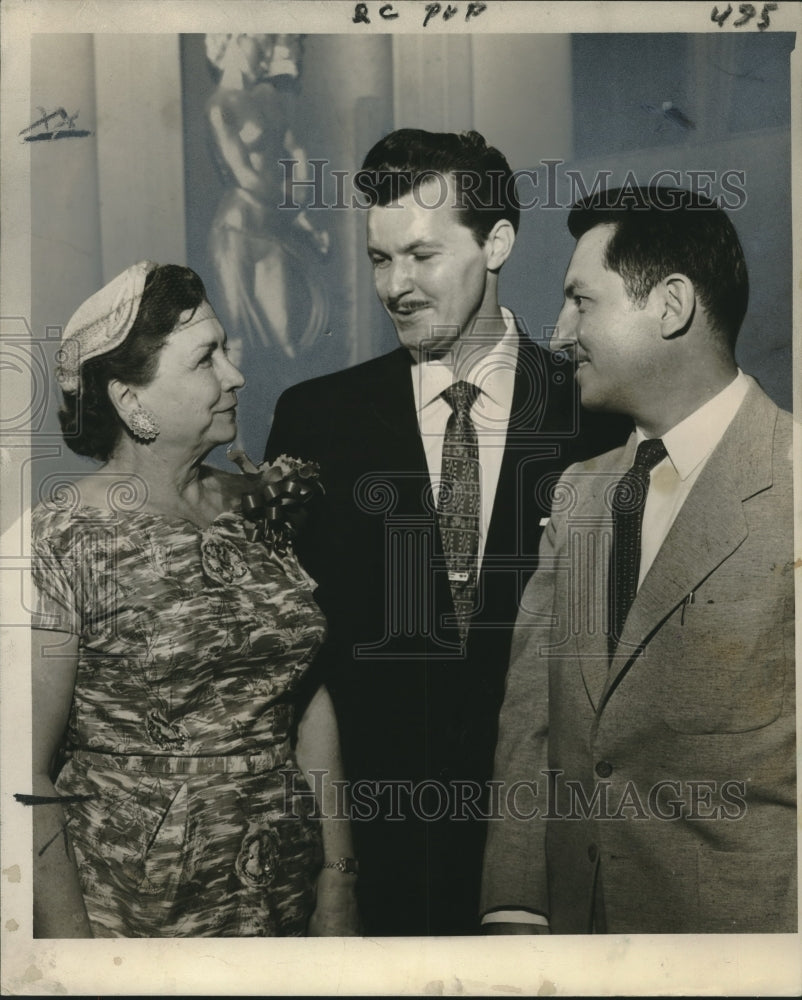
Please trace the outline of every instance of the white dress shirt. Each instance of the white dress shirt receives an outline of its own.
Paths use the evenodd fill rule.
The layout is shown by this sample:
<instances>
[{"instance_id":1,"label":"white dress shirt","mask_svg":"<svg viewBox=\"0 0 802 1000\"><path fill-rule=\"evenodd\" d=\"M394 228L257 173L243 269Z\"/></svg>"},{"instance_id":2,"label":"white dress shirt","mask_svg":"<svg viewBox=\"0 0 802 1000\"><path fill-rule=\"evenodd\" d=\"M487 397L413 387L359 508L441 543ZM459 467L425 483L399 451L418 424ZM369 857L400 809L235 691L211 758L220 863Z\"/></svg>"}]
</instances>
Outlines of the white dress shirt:
<instances>
[{"instance_id":1,"label":"white dress shirt","mask_svg":"<svg viewBox=\"0 0 802 1000\"><path fill-rule=\"evenodd\" d=\"M744 400L750 385L750 379L739 369L735 380L661 437L668 455L650 471L650 484L643 515L638 588L646 576L678 513L712 453L721 440ZM498 910L485 915L482 924L499 922L549 925L546 917L521 910ZM636 435L638 444L648 436L637 426Z\"/></svg>"},{"instance_id":2,"label":"white dress shirt","mask_svg":"<svg viewBox=\"0 0 802 1000\"><path fill-rule=\"evenodd\" d=\"M650 485L643 514L638 588L646 576L678 513L710 456L722 438L744 400L751 380L739 369L735 379L715 396L663 435L662 440L668 455L653 468L650 474ZM637 443L646 440L646 435L636 426Z\"/></svg>"},{"instance_id":3,"label":"white dress shirt","mask_svg":"<svg viewBox=\"0 0 802 1000\"><path fill-rule=\"evenodd\" d=\"M446 425L453 410L442 396L443 391L456 381L468 381L478 386L481 391L473 405L470 415L477 432L480 469L480 532L478 554L480 567L490 522L506 440L507 429L512 405L518 350L518 333L512 313L504 307L500 307L506 326L503 336L490 352L477 359L466 347L455 368L451 357L417 363L411 369L416 410L434 498L438 495L441 476L442 454Z\"/></svg>"}]
</instances>

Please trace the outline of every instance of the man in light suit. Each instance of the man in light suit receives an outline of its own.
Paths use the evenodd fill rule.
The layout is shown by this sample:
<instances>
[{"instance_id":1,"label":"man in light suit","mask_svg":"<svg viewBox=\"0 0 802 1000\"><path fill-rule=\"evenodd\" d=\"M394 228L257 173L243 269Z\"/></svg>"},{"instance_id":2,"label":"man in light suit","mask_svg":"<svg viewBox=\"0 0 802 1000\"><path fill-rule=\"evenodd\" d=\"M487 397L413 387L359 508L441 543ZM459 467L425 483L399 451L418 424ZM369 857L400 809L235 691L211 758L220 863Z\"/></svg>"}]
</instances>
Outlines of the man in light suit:
<instances>
[{"instance_id":1,"label":"man in light suit","mask_svg":"<svg viewBox=\"0 0 802 1000\"><path fill-rule=\"evenodd\" d=\"M565 279L565 299L552 346L575 356L583 405L631 415L637 429L624 447L568 468L556 492L551 517L541 539L539 569L527 585L515 631L495 764L495 779L526 793L507 798L504 818L489 825L482 898L485 929L495 933L792 932L797 928L794 624L791 421L736 364L733 350L748 298L746 265L735 230L724 212L688 192L660 188L598 193L570 211L568 226L577 242ZM618 493L621 482L630 489L628 511Z\"/></svg>"},{"instance_id":2,"label":"man in light suit","mask_svg":"<svg viewBox=\"0 0 802 1000\"><path fill-rule=\"evenodd\" d=\"M568 463L625 439L628 427L595 414L584 424L568 361L552 356L526 336L498 300L498 274L513 248L520 212L507 159L476 133L457 135L403 129L384 138L368 153L357 183L367 200L368 251L378 296L393 321L401 346L387 355L292 388L278 402L266 457L284 454L319 462L326 492L298 541L299 556L319 587L316 595L329 621L329 639L317 663L317 677L328 685L338 714L359 865L359 894L366 935L476 934L487 792L513 621L524 584L533 570L550 488ZM474 385L476 396L460 432L477 435L478 461L454 461L450 391L459 382ZM445 464L469 466L478 473L470 491L457 483L454 494L473 497L474 507L459 514L476 527L464 532L444 511L441 486ZM477 542L462 568L451 566L443 545L443 531Z\"/></svg>"}]
</instances>

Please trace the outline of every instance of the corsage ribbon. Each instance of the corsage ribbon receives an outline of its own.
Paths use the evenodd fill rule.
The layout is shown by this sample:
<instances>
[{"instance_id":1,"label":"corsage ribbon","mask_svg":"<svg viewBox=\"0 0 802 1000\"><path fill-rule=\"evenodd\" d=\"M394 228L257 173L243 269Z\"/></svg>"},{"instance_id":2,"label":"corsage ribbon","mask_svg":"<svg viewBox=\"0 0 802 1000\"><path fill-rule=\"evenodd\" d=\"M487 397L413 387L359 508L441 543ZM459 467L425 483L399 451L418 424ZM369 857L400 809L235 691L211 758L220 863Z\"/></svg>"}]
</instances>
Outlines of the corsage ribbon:
<instances>
[{"instance_id":1,"label":"corsage ribbon","mask_svg":"<svg viewBox=\"0 0 802 1000\"><path fill-rule=\"evenodd\" d=\"M248 541L261 541L280 556L286 555L289 545L298 532L298 527L304 516L303 508L314 496L324 494L324 489L319 480L319 466L312 462L305 462L282 455L274 464L264 463L257 468L243 451L235 449L228 452L228 457L236 463L246 477L253 482L253 489L242 494L242 512L248 523L245 529Z\"/></svg>"}]
</instances>

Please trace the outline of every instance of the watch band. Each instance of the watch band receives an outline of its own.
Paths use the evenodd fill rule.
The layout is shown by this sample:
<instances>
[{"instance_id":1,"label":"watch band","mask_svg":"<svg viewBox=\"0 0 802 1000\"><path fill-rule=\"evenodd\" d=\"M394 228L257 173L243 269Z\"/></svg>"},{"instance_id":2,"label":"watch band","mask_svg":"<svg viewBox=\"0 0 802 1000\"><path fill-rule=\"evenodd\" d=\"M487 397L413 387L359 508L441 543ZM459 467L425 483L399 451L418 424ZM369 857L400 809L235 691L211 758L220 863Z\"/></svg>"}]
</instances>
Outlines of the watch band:
<instances>
[{"instance_id":1,"label":"watch band","mask_svg":"<svg viewBox=\"0 0 802 1000\"><path fill-rule=\"evenodd\" d=\"M344 874L354 875L358 875L358 862L353 858L343 857L333 861L324 863L322 867L325 869L335 869Z\"/></svg>"}]
</instances>

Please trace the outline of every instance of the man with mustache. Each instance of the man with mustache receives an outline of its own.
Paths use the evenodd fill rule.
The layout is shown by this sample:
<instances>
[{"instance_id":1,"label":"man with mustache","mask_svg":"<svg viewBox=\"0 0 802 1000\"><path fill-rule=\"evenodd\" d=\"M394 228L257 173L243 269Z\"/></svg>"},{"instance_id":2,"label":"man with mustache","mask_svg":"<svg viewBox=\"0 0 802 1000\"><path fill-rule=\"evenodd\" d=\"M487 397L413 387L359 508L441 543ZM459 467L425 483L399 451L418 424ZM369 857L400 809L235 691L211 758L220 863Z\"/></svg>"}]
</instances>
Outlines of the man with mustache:
<instances>
[{"instance_id":1,"label":"man with mustache","mask_svg":"<svg viewBox=\"0 0 802 1000\"><path fill-rule=\"evenodd\" d=\"M496 725L519 596L535 564L541 521L548 513L550 489L568 463L623 439L618 422L580 414L569 367L527 337L498 299L498 275L513 249L520 215L513 175L504 156L475 132L460 135L403 128L385 137L367 154L356 184L367 200L367 248L377 294L396 328L400 348L353 368L301 384L284 393L278 404L267 450L270 459L283 452L319 463L326 492L299 542L299 556L319 586L318 599L329 620L329 639L317 666L338 711L359 866L359 894L366 935L469 934L478 931L478 892Z\"/></svg>"}]
</instances>

